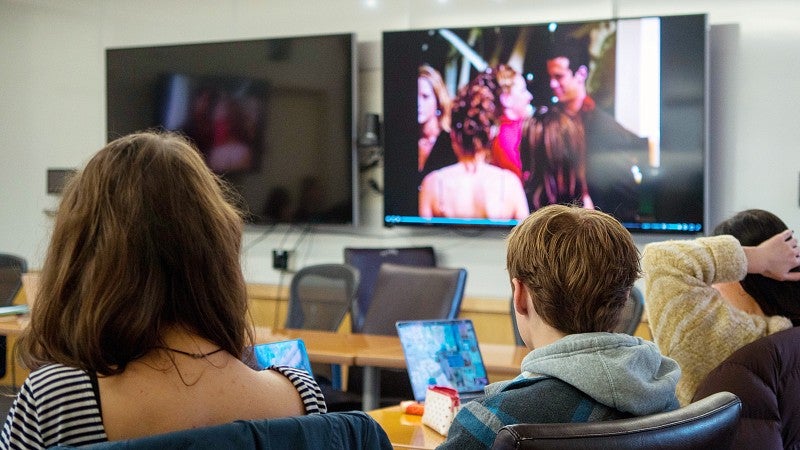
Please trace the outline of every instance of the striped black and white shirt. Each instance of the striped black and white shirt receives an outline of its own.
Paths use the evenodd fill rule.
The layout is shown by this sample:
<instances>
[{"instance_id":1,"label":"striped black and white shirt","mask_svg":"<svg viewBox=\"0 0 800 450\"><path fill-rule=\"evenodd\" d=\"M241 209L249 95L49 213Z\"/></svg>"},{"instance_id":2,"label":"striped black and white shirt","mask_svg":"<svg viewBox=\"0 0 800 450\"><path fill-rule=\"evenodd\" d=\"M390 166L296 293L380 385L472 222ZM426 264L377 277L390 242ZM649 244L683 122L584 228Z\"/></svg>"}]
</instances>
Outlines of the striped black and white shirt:
<instances>
[{"instance_id":1,"label":"striped black and white shirt","mask_svg":"<svg viewBox=\"0 0 800 450\"><path fill-rule=\"evenodd\" d=\"M78 446L107 441L100 409L97 378L81 370L61 365L56 364L46 366L31 373L22 386L8 414L0 438L0 449L44 449L57 445ZM266 370L275 370L287 377L299 392L307 414L323 413L327 411L321 390L312 377L305 371L282 366L273 366Z\"/></svg>"}]
</instances>

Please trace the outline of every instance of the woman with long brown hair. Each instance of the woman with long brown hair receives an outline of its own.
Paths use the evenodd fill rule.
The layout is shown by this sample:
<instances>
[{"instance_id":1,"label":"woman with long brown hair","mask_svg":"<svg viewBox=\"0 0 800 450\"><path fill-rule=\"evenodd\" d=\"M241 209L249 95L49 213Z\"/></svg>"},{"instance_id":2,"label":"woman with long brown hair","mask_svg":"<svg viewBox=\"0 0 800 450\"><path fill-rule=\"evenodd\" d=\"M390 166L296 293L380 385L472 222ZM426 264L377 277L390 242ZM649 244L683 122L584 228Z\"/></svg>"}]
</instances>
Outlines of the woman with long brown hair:
<instances>
[{"instance_id":1,"label":"woman with long brown hair","mask_svg":"<svg viewBox=\"0 0 800 450\"><path fill-rule=\"evenodd\" d=\"M243 351L254 340L247 315L246 285L239 265L242 217L228 201L224 184L209 171L196 149L183 137L168 133L145 132L122 137L103 147L68 185L56 216L53 233L41 274L41 291L32 311L30 324L19 340L20 358L31 371L8 415L0 440L1 447L46 448L55 445L76 445L131 438L234 421L326 412L319 388L306 372L280 367L257 372L242 362Z\"/></svg>"}]
</instances>

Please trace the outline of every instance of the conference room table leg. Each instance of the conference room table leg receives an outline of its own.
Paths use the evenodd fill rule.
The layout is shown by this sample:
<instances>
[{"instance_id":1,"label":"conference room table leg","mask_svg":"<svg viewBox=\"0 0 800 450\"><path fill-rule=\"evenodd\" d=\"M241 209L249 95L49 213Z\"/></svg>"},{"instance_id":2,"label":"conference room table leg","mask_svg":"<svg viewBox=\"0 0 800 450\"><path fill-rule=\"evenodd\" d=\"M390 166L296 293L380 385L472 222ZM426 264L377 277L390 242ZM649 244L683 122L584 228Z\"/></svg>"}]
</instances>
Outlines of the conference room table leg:
<instances>
[{"instance_id":1,"label":"conference room table leg","mask_svg":"<svg viewBox=\"0 0 800 450\"><path fill-rule=\"evenodd\" d=\"M380 377L379 368L372 366L363 366L363 377L364 379L362 395L362 411L370 411L379 408L380 388Z\"/></svg>"}]
</instances>

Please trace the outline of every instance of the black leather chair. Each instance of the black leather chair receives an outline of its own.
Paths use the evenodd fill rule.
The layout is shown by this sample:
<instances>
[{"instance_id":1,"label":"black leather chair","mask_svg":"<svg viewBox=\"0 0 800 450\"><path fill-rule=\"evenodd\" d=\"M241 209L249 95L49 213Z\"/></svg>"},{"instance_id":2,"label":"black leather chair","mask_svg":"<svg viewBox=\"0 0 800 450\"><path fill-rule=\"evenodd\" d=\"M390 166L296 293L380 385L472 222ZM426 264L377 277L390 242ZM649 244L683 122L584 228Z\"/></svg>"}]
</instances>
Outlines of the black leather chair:
<instances>
[{"instance_id":1,"label":"black leather chair","mask_svg":"<svg viewBox=\"0 0 800 450\"><path fill-rule=\"evenodd\" d=\"M732 441L739 422L742 406L738 396L728 392L719 392L682 408L669 412L625 419L582 423L557 424L553 423L535 424L518 424L505 426L499 431L492 448L496 450L557 449L612 449L616 450L639 449L727 449L732 447Z\"/></svg>"}]
</instances>

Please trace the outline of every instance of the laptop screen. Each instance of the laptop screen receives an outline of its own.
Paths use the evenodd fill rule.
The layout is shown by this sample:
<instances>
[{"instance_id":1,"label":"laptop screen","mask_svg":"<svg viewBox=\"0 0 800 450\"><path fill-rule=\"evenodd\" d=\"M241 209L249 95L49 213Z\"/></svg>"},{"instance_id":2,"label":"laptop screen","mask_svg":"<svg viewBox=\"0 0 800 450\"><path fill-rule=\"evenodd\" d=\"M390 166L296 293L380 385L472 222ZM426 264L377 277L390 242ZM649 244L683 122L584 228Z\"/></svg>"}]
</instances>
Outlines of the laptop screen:
<instances>
[{"instance_id":1,"label":"laptop screen","mask_svg":"<svg viewBox=\"0 0 800 450\"><path fill-rule=\"evenodd\" d=\"M475 331L472 322L467 319L451 320L399 321L396 326L406 360L408 372L416 401L424 401L428 385L441 385L456 389L462 397L472 394L482 394L484 388L488 383L488 376L481 356Z\"/></svg>"},{"instance_id":2,"label":"laptop screen","mask_svg":"<svg viewBox=\"0 0 800 450\"><path fill-rule=\"evenodd\" d=\"M259 344L252 347L254 357L256 365L255 369L262 370L272 365L281 366L287 366L305 370L313 376L312 369L303 340L298 339Z\"/></svg>"}]
</instances>

